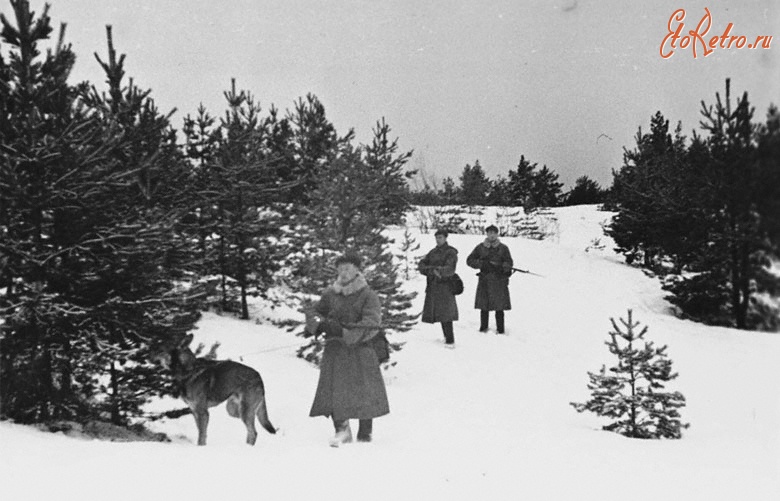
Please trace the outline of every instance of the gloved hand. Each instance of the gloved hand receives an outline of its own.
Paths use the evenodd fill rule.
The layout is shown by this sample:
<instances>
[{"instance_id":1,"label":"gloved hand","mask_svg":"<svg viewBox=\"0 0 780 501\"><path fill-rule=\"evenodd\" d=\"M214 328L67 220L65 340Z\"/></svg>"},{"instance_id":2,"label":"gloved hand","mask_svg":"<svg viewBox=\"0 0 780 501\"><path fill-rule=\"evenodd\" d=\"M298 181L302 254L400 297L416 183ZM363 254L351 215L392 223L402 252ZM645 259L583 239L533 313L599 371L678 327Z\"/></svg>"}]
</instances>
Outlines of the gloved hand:
<instances>
[{"instance_id":1,"label":"gloved hand","mask_svg":"<svg viewBox=\"0 0 780 501\"><path fill-rule=\"evenodd\" d=\"M482 265L481 271L485 272L486 273L497 273L500 269L500 264L493 261L489 261L485 260Z\"/></svg>"},{"instance_id":2,"label":"gloved hand","mask_svg":"<svg viewBox=\"0 0 780 501\"><path fill-rule=\"evenodd\" d=\"M318 328L318 333L323 333L326 339L330 338L343 337L343 329L339 322L335 320L331 319L324 319L320 324Z\"/></svg>"},{"instance_id":3,"label":"gloved hand","mask_svg":"<svg viewBox=\"0 0 780 501\"><path fill-rule=\"evenodd\" d=\"M305 311L305 318L304 337L309 337L318 335L320 333L318 329L321 322L321 319L317 313L312 309L308 309L310 310Z\"/></svg>"}]
</instances>

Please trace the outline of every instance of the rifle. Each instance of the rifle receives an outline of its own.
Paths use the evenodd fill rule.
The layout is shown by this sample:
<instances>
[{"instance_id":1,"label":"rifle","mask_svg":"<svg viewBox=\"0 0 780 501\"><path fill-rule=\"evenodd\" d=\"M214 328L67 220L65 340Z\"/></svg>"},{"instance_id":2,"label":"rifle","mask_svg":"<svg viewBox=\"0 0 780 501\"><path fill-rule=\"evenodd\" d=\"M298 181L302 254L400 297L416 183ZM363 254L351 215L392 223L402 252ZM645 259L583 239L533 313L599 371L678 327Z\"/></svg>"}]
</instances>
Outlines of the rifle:
<instances>
[{"instance_id":1,"label":"rifle","mask_svg":"<svg viewBox=\"0 0 780 501\"><path fill-rule=\"evenodd\" d=\"M518 272L532 275L544 278L544 276L530 271L517 268L512 268L512 272Z\"/></svg>"}]
</instances>

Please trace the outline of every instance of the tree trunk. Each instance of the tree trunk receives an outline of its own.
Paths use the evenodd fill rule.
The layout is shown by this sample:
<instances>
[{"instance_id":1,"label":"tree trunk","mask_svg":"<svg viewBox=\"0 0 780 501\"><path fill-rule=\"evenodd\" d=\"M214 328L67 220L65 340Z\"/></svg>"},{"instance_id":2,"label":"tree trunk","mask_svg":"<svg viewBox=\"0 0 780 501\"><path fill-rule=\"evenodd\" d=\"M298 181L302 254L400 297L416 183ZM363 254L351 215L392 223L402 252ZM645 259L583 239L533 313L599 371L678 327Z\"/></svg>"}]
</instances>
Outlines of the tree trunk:
<instances>
[{"instance_id":1,"label":"tree trunk","mask_svg":"<svg viewBox=\"0 0 780 501\"><path fill-rule=\"evenodd\" d=\"M207 239L208 237L203 214L204 209L202 207L198 214L199 247L202 257L201 273L205 274L209 273L208 264L208 254Z\"/></svg>"},{"instance_id":2,"label":"tree trunk","mask_svg":"<svg viewBox=\"0 0 780 501\"><path fill-rule=\"evenodd\" d=\"M745 325L744 319L741 314L741 302L740 298L741 284L741 262L739 254L739 242L737 241L738 227L733 207L729 207L729 223L728 232L730 257L729 262L729 269L731 277L730 291L732 316L738 329L744 329Z\"/></svg>"},{"instance_id":3,"label":"tree trunk","mask_svg":"<svg viewBox=\"0 0 780 501\"><path fill-rule=\"evenodd\" d=\"M115 362L112 361L110 367L110 373L112 393L111 404L111 422L117 425L121 425L121 414L119 406L120 397L119 392L118 374L115 366Z\"/></svg>"},{"instance_id":4,"label":"tree trunk","mask_svg":"<svg viewBox=\"0 0 780 501\"><path fill-rule=\"evenodd\" d=\"M247 299L247 274L245 262L245 256L246 248L244 236L242 231L237 231L238 253L237 257L238 263L237 277L240 287L241 312L239 318L243 320L249 319Z\"/></svg>"},{"instance_id":5,"label":"tree trunk","mask_svg":"<svg viewBox=\"0 0 780 501\"><path fill-rule=\"evenodd\" d=\"M240 287L241 313L239 318L243 320L249 319L247 296L247 279L244 260L244 248L239 248L238 265L238 279Z\"/></svg>"},{"instance_id":6,"label":"tree trunk","mask_svg":"<svg viewBox=\"0 0 780 501\"><path fill-rule=\"evenodd\" d=\"M219 260L220 264L221 286L222 295L221 300L222 310L227 311L228 304L227 303L226 278L226 266L225 245L225 241L224 236L220 236L220 253Z\"/></svg>"},{"instance_id":7,"label":"tree trunk","mask_svg":"<svg viewBox=\"0 0 780 501\"><path fill-rule=\"evenodd\" d=\"M43 392L39 408L40 412L39 417L41 421L45 421L51 418L51 405L54 394L52 362L50 347L47 341L42 340L41 346L42 358L39 376Z\"/></svg>"},{"instance_id":8,"label":"tree trunk","mask_svg":"<svg viewBox=\"0 0 780 501\"><path fill-rule=\"evenodd\" d=\"M247 320L249 319L248 305L247 300L247 291L246 282L244 278L241 284L241 314L240 319Z\"/></svg>"},{"instance_id":9,"label":"tree trunk","mask_svg":"<svg viewBox=\"0 0 780 501\"><path fill-rule=\"evenodd\" d=\"M61 397L60 400L66 403L74 400L72 368L71 362L72 360L70 343L67 339L63 339L63 345L62 352L60 356L60 362L62 366L61 373L60 393Z\"/></svg>"},{"instance_id":10,"label":"tree trunk","mask_svg":"<svg viewBox=\"0 0 780 501\"><path fill-rule=\"evenodd\" d=\"M750 301L751 292L750 291L750 257L749 246L747 242L743 242L741 250L741 274L740 289L741 301L739 307L739 312L738 323L742 324L741 328L745 329L748 328L748 312Z\"/></svg>"}]
</instances>

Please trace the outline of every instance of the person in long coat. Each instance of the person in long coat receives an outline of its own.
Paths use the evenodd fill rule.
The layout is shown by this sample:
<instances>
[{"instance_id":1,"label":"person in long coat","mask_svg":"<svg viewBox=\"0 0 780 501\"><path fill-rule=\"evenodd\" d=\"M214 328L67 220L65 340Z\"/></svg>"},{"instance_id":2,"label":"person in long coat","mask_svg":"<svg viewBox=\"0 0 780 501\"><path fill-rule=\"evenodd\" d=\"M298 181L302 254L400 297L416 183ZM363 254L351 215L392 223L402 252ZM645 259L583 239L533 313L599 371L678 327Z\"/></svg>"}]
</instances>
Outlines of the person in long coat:
<instances>
[{"instance_id":1,"label":"person in long coat","mask_svg":"<svg viewBox=\"0 0 780 501\"><path fill-rule=\"evenodd\" d=\"M497 333L501 334L505 333L504 311L512 309L508 285L509 277L512 272L513 262L509 248L498 240L498 228L492 224L486 230L486 239L475 248L468 257L466 262L469 267L480 270L475 300L475 308L480 310L480 332L487 332L489 320L489 311L495 311Z\"/></svg>"},{"instance_id":2,"label":"person in long coat","mask_svg":"<svg viewBox=\"0 0 780 501\"><path fill-rule=\"evenodd\" d=\"M435 323L440 322L445 340L445 346L454 348L454 341L453 322L458 320L458 309L455 297L449 284L449 278L455 275L458 257L458 251L447 243L448 231L440 229L435 233L436 245L418 264L418 270L427 277L424 305L422 315L422 323Z\"/></svg>"},{"instance_id":3,"label":"person in long coat","mask_svg":"<svg viewBox=\"0 0 780 501\"><path fill-rule=\"evenodd\" d=\"M329 444L335 447L353 441L348 419L359 419L358 441L370 442L372 438L373 419L389 413L388 399L377 355L373 347L368 342L381 330L381 306L378 296L368 285L360 270L360 258L354 254L347 254L336 259L337 278L333 285L325 290L314 309L315 321L307 320L307 331L325 335L325 345L320 365L319 381L310 413L310 417L323 416L332 418L336 433Z\"/></svg>"}]
</instances>

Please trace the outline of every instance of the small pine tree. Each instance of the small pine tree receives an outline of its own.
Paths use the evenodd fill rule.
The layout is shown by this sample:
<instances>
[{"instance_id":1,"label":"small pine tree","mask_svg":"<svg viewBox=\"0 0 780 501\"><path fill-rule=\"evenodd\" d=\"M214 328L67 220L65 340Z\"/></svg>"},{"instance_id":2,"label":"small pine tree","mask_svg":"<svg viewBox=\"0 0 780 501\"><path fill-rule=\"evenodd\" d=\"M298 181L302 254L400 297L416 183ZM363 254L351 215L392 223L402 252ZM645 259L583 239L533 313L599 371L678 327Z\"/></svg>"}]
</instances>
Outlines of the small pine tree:
<instances>
[{"instance_id":1,"label":"small pine tree","mask_svg":"<svg viewBox=\"0 0 780 501\"><path fill-rule=\"evenodd\" d=\"M401 268L403 272L405 280L409 280L411 277L411 273L416 267L413 258L414 253L420 249L420 245L413 236L408 227L404 231L403 239L400 243L399 252L396 257L401 261Z\"/></svg>"},{"instance_id":2,"label":"small pine tree","mask_svg":"<svg viewBox=\"0 0 780 501\"><path fill-rule=\"evenodd\" d=\"M590 380L588 387L592 393L592 398L585 403L570 403L579 412L590 411L602 416L612 418L613 422L603 427L604 430L616 432L627 437L647 439L656 438L680 438L682 429L690 426L681 422L678 409L685 405L685 398L680 392L664 392L664 383L676 378L677 374L672 372L672 363L666 356L666 346L657 349L652 342L645 341L644 337L648 330L647 326L638 331L639 322L633 322L632 311L628 309L628 320L619 319L625 330L621 330L614 319L610 319L613 327L607 345L611 353L618 357L618 365L609 369L609 374L603 365L599 373L588 373Z\"/></svg>"},{"instance_id":3,"label":"small pine tree","mask_svg":"<svg viewBox=\"0 0 780 501\"><path fill-rule=\"evenodd\" d=\"M435 208L434 211L433 220L430 229L436 230L440 229L444 229L451 233L464 233L462 226L466 220L462 213L468 209L464 206L441 206Z\"/></svg>"}]
</instances>

